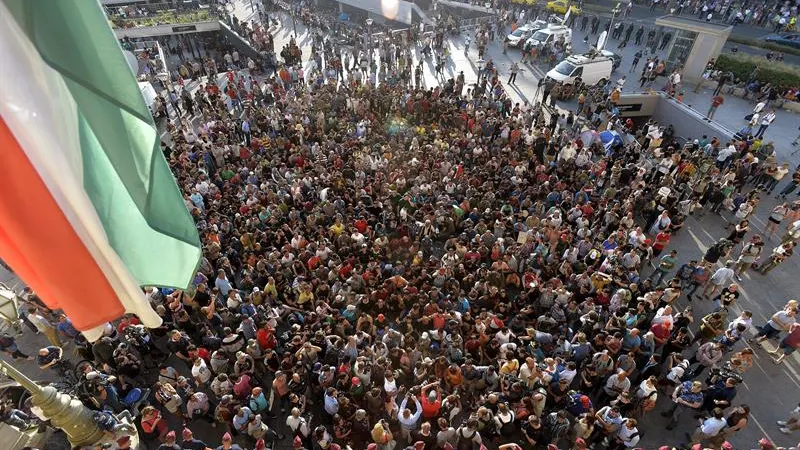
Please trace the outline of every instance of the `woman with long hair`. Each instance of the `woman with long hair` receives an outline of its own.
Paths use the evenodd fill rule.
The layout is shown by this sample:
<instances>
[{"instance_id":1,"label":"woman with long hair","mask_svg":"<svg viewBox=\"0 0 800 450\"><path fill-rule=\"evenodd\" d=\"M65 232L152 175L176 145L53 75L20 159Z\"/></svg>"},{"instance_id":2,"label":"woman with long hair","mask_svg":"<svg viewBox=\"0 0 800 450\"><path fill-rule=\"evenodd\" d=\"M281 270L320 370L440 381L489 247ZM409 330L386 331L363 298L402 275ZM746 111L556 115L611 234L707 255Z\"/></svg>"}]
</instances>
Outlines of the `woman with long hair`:
<instances>
[{"instance_id":1,"label":"woman with long hair","mask_svg":"<svg viewBox=\"0 0 800 450\"><path fill-rule=\"evenodd\" d=\"M733 410L729 412L726 418L727 425L723 431L724 436L727 441L729 438L739 431L745 428L749 422L750 406L745 404L743 404L733 408Z\"/></svg>"},{"instance_id":2,"label":"woman with long hair","mask_svg":"<svg viewBox=\"0 0 800 450\"><path fill-rule=\"evenodd\" d=\"M632 412L633 417L640 419L648 412L653 410L655 407L658 394L658 382L656 376L651 376L641 382L636 392Z\"/></svg>"},{"instance_id":3,"label":"woman with long hair","mask_svg":"<svg viewBox=\"0 0 800 450\"><path fill-rule=\"evenodd\" d=\"M393 450L396 444L387 422L384 420L379 420L373 427L371 434L372 440L377 446L377 450Z\"/></svg>"}]
</instances>

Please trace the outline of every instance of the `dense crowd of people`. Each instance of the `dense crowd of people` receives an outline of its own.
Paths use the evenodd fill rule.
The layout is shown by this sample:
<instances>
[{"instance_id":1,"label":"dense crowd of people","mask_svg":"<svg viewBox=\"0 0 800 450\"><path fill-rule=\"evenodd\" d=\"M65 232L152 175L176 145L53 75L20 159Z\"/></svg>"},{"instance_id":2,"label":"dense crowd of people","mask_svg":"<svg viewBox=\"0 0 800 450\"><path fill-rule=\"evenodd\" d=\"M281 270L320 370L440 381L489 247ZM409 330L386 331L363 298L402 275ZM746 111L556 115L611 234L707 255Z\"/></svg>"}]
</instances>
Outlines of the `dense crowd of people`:
<instances>
[{"instance_id":1,"label":"dense crowd of people","mask_svg":"<svg viewBox=\"0 0 800 450\"><path fill-rule=\"evenodd\" d=\"M748 223L762 196L777 189L784 198L798 188L800 173L777 161L773 145L756 138L726 142L712 136L678 143L670 127L621 121L614 113L613 89L602 92L577 111L586 121L536 105L512 104L489 60L478 83L466 86L463 73L428 88L398 45L391 41L374 51L356 50L352 62L315 43L316 68L305 75L291 60L261 81L243 74L240 63L224 58L225 86L202 74L197 92L168 100L183 119L169 126L171 139L162 146L202 238L205 253L191 286L185 290L147 288L146 295L164 322L160 329L144 330L134 316L121 319L97 343L87 343L64 316L50 316L31 291L21 313L27 325L51 341L36 357L42 370L66 371L62 341L73 342L86 360L76 370L84 403L119 414L134 408L130 395L151 388L152 402L135 414L144 441L162 450L219 448L260 450L286 438L294 449L616 449L640 448L646 430L638 424L660 404L671 431L683 415L697 415L700 424L669 444L728 450L737 433L750 424L750 407L735 400L739 384L746 380L761 342L772 339L776 364L800 345L797 301L791 299L765 323L753 323L751 311L734 312L742 274L754 268L765 274L791 257L800 234L800 203L788 201L772 209L766 234L754 234ZM680 255L669 244L690 214L724 214L732 224L704 254ZM97 413L96 421L125 450L130 432L114 415ZM193 434L204 422L219 430L218 442L202 442ZM594 131L609 128L630 138L605 146ZM779 424L785 434L800 429L800 408ZM31 358L5 336L0 347L13 358ZM19 410L4 407L4 417L23 428L28 423ZM752 348L739 343L753 327L757 332ZM556 94L544 85L542 101ZM709 314L694 315L697 303ZM775 448L765 439L760 448Z\"/></svg>"}]
</instances>

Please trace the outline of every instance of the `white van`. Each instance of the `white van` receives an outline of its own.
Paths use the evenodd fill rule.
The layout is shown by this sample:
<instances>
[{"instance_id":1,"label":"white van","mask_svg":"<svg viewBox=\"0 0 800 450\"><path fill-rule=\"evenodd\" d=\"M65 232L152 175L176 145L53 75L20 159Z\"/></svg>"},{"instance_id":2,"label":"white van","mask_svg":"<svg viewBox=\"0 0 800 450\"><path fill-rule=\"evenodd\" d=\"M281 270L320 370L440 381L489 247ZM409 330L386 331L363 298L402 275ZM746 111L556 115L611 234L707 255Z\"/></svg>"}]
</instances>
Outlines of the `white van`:
<instances>
[{"instance_id":1,"label":"white van","mask_svg":"<svg viewBox=\"0 0 800 450\"><path fill-rule=\"evenodd\" d=\"M548 45L554 42L560 38L567 44L571 44L572 38L572 29L563 25L555 25L551 24L546 28L541 29L537 31L527 40L526 45L528 47L544 45Z\"/></svg>"},{"instance_id":2,"label":"white van","mask_svg":"<svg viewBox=\"0 0 800 450\"><path fill-rule=\"evenodd\" d=\"M138 82L139 87L146 104L151 111L151 113L154 113L153 109L156 99L158 95L152 84L149 82Z\"/></svg>"},{"instance_id":3,"label":"white van","mask_svg":"<svg viewBox=\"0 0 800 450\"><path fill-rule=\"evenodd\" d=\"M571 86L579 76L584 84L591 85L607 81L610 77L613 70L613 59L599 54L595 56L577 55L572 55L562 61L545 75L549 78Z\"/></svg>"}]
</instances>

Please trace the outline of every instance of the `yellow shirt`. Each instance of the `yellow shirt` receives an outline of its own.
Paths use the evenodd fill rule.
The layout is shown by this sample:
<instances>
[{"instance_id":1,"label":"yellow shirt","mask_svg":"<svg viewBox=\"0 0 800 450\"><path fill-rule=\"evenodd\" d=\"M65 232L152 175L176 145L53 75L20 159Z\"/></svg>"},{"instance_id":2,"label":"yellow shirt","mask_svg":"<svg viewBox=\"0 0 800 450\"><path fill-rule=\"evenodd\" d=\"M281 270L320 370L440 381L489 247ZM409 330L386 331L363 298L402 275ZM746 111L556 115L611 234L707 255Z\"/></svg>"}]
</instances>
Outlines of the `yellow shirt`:
<instances>
[{"instance_id":1,"label":"yellow shirt","mask_svg":"<svg viewBox=\"0 0 800 450\"><path fill-rule=\"evenodd\" d=\"M298 297L298 303L301 304L305 303L309 301L313 301L314 297L314 293L309 290L310 291L301 291Z\"/></svg>"},{"instance_id":2,"label":"yellow shirt","mask_svg":"<svg viewBox=\"0 0 800 450\"><path fill-rule=\"evenodd\" d=\"M277 292L276 286L273 284L269 283L265 285L264 290L265 294L266 294L270 295L273 299L277 297L278 293Z\"/></svg>"},{"instance_id":3,"label":"yellow shirt","mask_svg":"<svg viewBox=\"0 0 800 450\"><path fill-rule=\"evenodd\" d=\"M339 223L334 223L334 224L330 226L329 230L337 237L343 232L344 228L343 224Z\"/></svg>"},{"instance_id":4,"label":"yellow shirt","mask_svg":"<svg viewBox=\"0 0 800 450\"><path fill-rule=\"evenodd\" d=\"M515 358L503 364L499 370L499 373L505 375L515 375L519 367L519 363Z\"/></svg>"}]
</instances>

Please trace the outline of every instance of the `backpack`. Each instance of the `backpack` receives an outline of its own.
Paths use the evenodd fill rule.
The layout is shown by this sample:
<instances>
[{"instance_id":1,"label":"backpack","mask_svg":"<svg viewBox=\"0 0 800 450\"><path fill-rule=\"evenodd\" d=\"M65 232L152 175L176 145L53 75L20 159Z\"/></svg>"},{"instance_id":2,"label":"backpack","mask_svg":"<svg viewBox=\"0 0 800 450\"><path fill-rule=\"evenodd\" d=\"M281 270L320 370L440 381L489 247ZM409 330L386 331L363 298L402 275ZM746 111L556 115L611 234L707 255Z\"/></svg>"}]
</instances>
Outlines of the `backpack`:
<instances>
[{"instance_id":1,"label":"backpack","mask_svg":"<svg viewBox=\"0 0 800 450\"><path fill-rule=\"evenodd\" d=\"M458 431L457 450L463 450L472 449L474 446L473 439L478 431L473 431L471 435L467 436L463 435L463 431Z\"/></svg>"},{"instance_id":2,"label":"backpack","mask_svg":"<svg viewBox=\"0 0 800 450\"><path fill-rule=\"evenodd\" d=\"M506 436L511 435L516 429L513 418L514 420L513 414L508 422L503 422L502 419L498 418L501 424L500 428L499 433Z\"/></svg>"}]
</instances>

